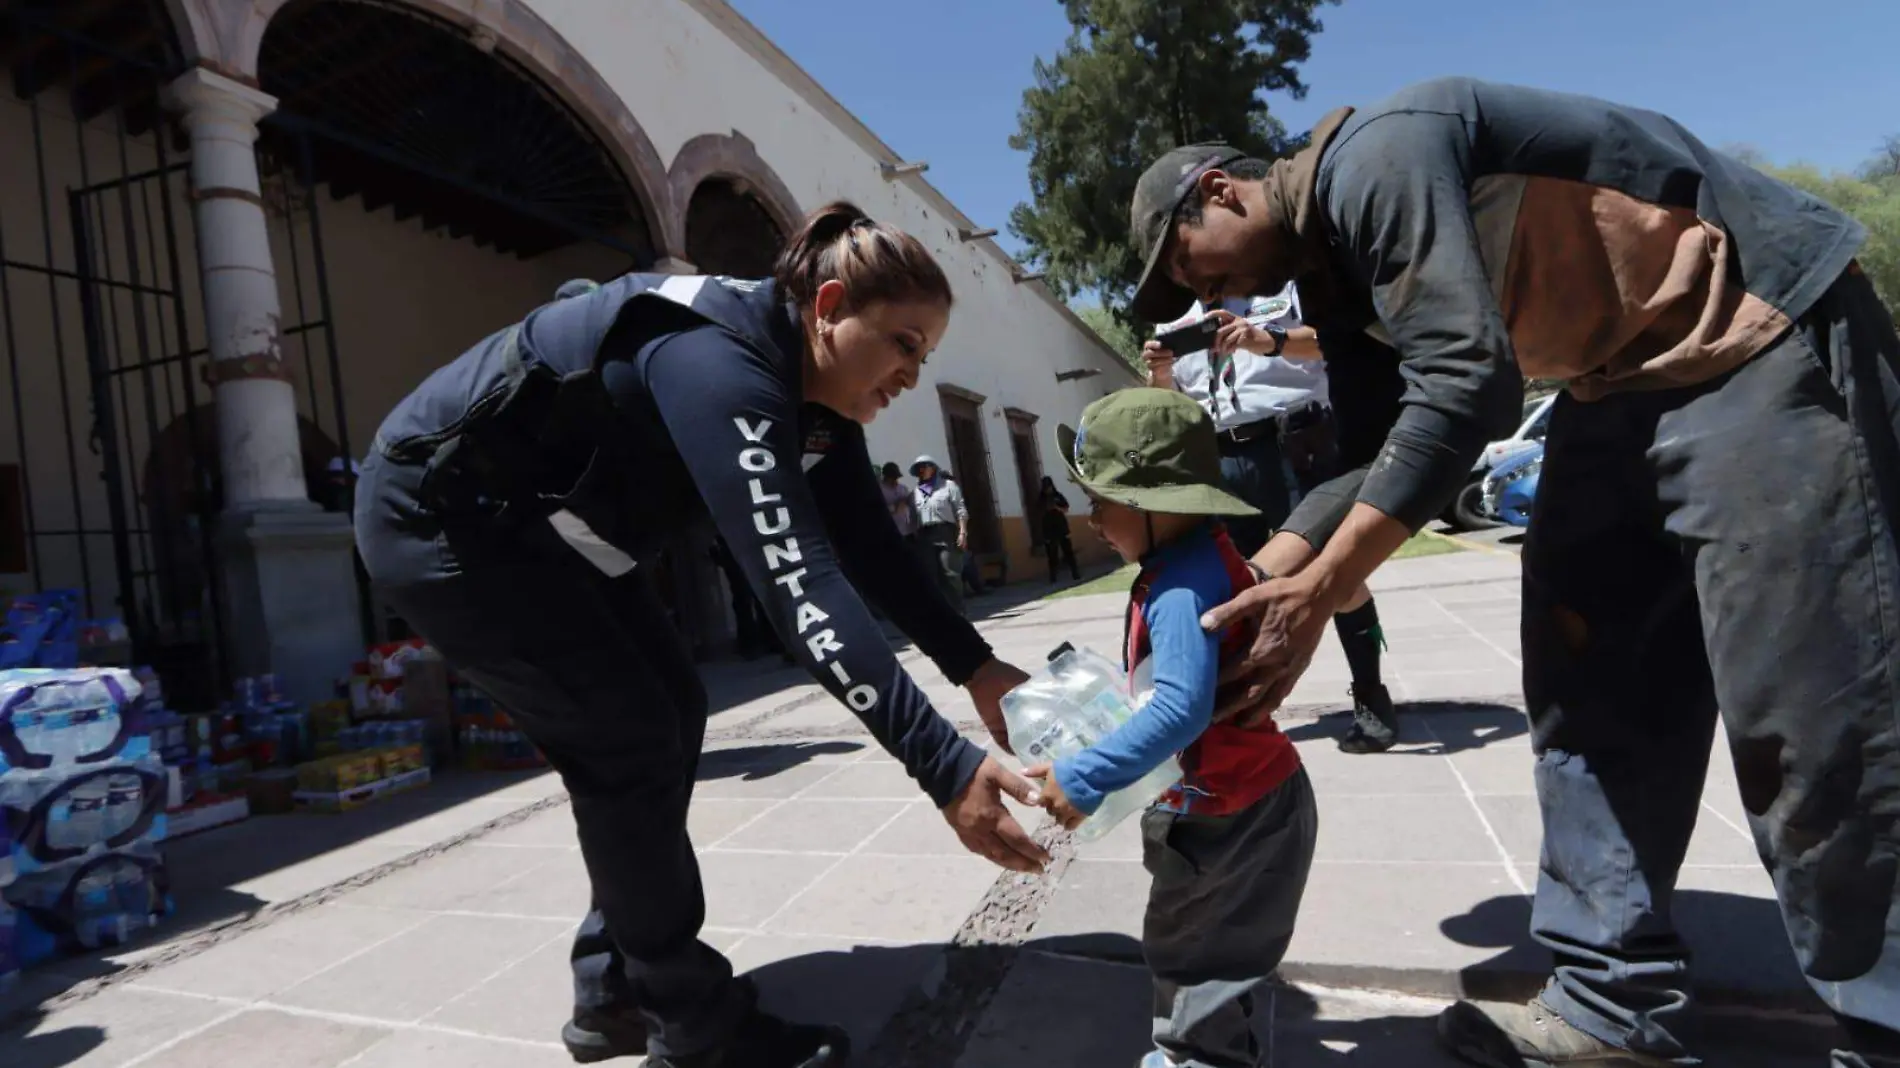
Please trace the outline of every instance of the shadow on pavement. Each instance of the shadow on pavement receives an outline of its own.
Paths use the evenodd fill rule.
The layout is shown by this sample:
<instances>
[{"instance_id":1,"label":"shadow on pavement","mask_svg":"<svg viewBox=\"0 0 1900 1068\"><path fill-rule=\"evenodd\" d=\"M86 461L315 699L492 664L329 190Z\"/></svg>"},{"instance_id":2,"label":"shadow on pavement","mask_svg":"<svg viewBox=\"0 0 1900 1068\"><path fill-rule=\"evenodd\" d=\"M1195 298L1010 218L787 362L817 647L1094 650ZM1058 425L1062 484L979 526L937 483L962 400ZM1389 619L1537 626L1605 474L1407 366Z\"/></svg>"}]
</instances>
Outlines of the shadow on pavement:
<instances>
[{"instance_id":1,"label":"shadow on pavement","mask_svg":"<svg viewBox=\"0 0 1900 1068\"><path fill-rule=\"evenodd\" d=\"M1477 749L1487 745L1524 736L1528 733L1528 721L1522 708L1486 701L1432 700L1398 704L1401 747L1376 757L1437 756ZM1343 710L1285 728L1284 733L1293 741L1338 740L1352 725L1352 712Z\"/></svg>"},{"instance_id":2,"label":"shadow on pavement","mask_svg":"<svg viewBox=\"0 0 1900 1068\"><path fill-rule=\"evenodd\" d=\"M1693 1015L1683 1030L1687 1041L1708 1040L1735 1030L1734 1015L1754 1009L1792 1010L1825 1016L1826 1006L1807 986L1789 946L1778 905L1771 899L1693 889L1676 891L1670 903L1676 926L1691 952L1690 983L1710 1011ZM1482 1000L1527 1001L1541 990L1551 967L1551 955L1530 936L1532 901L1515 895L1490 899L1439 923L1442 934L1461 945L1498 950L1498 955L1460 971L1459 986L1464 995ZM1811 1048L1817 1028L1796 1027L1789 1031L1797 1052ZM1766 1033L1783 1029L1784 1024L1759 1024Z\"/></svg>"},{"instance_id":3,"label":"shadow on pavement","mask_svg":"<svg viewBox=\"0 0 1900 1068\"><path fill-rule=\"evenodd\" d=\"M163 843L175 913L153 930L121 946L51 960L23 972L18 989L0 995L0 1030L16 1026L18 1017L80 983L110 976L132 961L205 929L244 921L268 906L355 876L438 841L451 838L534 800L525 796L518 805L492 804L447 815L448 811L505 791L550 772L467 772L447 770L427 786L384 798L355 811L338 814L255 815L241 822ZM289 875L257 893L236 888L311 862L316 863L304 873ZM400 842L368 841L440 815L440 826L402 836Z\"/></svg>"},{"instance_id":4,"label":"shadow on pavement","mask_svg":"<svg viewBox=\"0 0 1900 1068\"><path fill-rule=\"evenodd\" d=\"M768 778L804 764L817 757L854 753L866 748L863 743L844 741L828 741L812 742L797 741L782 743L768 743L723 749L704 753L700 761L697 781L702 782L731 778L751 781Z\"/></svg>"},{"instance_id":5,"label":"shadow on pavement","mask_svg":"<svg viewBox=\"0 0 1900 1068\"><path fill-rule=\"evenodd\" d=\"M74 1026L38 1034L24 1034L43 1022L47 1014L36 1010L27 1013L5 1030L11 1032L18 1028L18 1034L0 1037L7 1051L6 1064L51 1065L67 1065L78 1061L103 1044L106 1038L106 1031L99 1026L89 1025Z\"/></svg>"}]
</instances>

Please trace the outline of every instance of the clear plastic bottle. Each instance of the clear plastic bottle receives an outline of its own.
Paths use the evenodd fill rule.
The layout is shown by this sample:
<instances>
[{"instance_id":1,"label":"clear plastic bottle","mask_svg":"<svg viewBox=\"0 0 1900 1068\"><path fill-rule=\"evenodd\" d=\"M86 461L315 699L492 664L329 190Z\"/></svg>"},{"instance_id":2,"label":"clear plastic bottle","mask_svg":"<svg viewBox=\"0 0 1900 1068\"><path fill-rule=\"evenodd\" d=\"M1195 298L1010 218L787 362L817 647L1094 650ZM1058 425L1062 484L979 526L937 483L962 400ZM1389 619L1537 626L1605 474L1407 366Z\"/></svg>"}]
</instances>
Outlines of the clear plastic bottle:
<instances>
[{"instance_id":1,"label":"clear plastic bottle","mask_svg":"<svg viewBox=\"0 0 1900 1068\"><path fill-rule=\"evenodd\" d=\"M107 785L104 777L92 776L69 791L69 809L67 821L68 848L90 848L105 839L105 810L107 799Z\"/></svg>"},{"instance_id":2,"label":"clear plastic bottle","mask_svg":"<svg viewBox=\"0 0 1900 1068\"><path fill-rule=\"evenodd\" d=\"M1116 665L1091 650L1064 648L1030 679L1003 697L1002 705L1012 747L1027 765L1064 759L1097 743L1135 715L1141 703L1130 695L1127 680ZM1078 841L1098 840L1129 816L1147 808L1181 778L1178 763L1172 756L1138 782L1106 796L1099 807L1075 832Z\"/></svg>"}]
</instances>

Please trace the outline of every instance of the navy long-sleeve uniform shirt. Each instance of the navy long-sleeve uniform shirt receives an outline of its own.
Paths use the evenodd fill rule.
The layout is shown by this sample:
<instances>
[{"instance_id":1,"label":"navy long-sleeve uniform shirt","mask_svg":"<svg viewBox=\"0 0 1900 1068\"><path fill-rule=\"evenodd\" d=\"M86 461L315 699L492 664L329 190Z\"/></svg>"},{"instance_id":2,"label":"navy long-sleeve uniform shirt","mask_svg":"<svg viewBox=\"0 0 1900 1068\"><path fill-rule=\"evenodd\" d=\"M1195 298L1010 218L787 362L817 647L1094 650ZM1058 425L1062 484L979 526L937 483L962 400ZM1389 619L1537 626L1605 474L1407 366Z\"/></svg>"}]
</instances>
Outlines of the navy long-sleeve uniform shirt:
<instances>
[{"instance_id":1,"label":"navy long-sleeve uniform shirt","mask_svg":"<svg viewBox=\"0 0 1900 1068\"><path fill-rule=\"evenodd\" d=\"M393 412L377 435L377 450L420 460L458 438L480 438L483 426L508 426L503 411L536 375L560 380L564 396L604 398L524 420L491 459L501 466L516 463L534 483L524 504L606 574L619 574L654 556L673 536L710 516L792 654L858 716L941 808L971 780L984 752L958 734L903 670L858 593L862 590L959 686L992 656L987 642L948 604L891 523L872 470L861 426L802 399L803 328L769 281L634 274L610 281L589 293L546 305L439 370ZM594 421L593 427L550 426L562 422Z\"/></svg>"}]
</instances>

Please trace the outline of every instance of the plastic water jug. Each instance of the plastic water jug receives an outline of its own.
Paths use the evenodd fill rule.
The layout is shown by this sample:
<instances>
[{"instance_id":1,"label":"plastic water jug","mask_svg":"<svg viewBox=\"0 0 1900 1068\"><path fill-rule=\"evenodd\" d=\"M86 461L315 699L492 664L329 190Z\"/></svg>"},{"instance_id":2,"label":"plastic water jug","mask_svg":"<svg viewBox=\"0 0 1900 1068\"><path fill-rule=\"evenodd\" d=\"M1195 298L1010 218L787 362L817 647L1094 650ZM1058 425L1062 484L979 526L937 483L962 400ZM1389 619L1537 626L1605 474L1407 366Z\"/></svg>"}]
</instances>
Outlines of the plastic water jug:
<instances>
[{"instance_id":1,"label":"plastic water jug","mask_svg":"<svg viewBox=\"0 0 1900 1068\"><path fill-rule=\"evenodd\" d=\"M1012 748L1025 764L1051 762L1073 755L1099 742L1134 716L1145 700L1130 693L1126 678L1115 664L1089 649L1077 650L1065 644L1031 678L1003 697L1002 705ZM1099 839L1128 817L1147 808L1181 778L1178 762L1171 757L1139 781L1104 798L1099 808L1074 831L1077 839L1085 842Z\"/></svg>"}]
</instances>

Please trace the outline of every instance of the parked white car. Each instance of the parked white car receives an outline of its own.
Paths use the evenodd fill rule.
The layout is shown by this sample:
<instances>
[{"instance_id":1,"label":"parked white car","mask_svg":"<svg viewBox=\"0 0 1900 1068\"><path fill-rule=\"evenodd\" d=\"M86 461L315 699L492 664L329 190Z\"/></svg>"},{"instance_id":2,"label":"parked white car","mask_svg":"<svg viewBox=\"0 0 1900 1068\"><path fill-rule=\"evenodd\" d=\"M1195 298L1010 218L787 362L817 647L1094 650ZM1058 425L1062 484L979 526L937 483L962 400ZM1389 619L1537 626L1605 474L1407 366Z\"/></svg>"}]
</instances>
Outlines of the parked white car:
<instances>
[{"instance_id":1,"label":"parked white car","mask_svg":"<svg viewBox=\"0 0 1900 1068\"><path fill-rule=\"evenodd\" d=\"M1528 401L1524 405L1524 418L1517 431L1510 437L1488 444L1478 458L1465 485L1441 519L1455 530L1476 530L1497 525L1497 520L1486 512L1483 501L1484 478L1494 466L1540 444L1545 437L1550 412L1556 398L1554 394Z\"/></svg>"}]
</instances>

